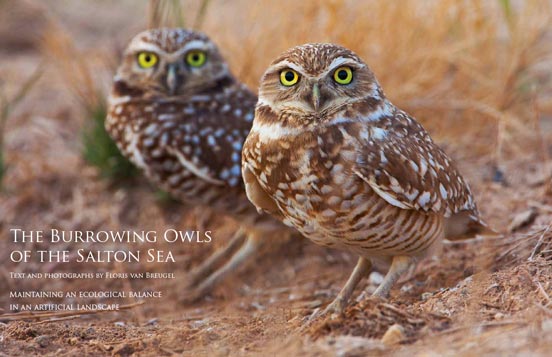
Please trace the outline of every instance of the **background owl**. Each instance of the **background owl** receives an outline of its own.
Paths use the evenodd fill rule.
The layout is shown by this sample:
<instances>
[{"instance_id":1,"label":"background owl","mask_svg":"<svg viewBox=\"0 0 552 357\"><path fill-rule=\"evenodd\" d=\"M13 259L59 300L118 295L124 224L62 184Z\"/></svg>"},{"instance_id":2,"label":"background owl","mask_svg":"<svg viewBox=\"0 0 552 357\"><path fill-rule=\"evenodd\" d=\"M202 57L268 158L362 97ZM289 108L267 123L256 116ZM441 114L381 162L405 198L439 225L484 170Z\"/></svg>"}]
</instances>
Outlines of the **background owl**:
<instances>
[{"instance_id":1,"label":"background owl","mask_svg":"<svg viewBox=\"0 0 552 357\"><path fill-rule=\"evenodd\" d=\"M246 197L241 176L241 148L252 124L256 96L235 79L216 46L203 34L183 29L165 29L148 30L135 36L125 50L123 59L115 77L110 97L106 128L122 152L154 183L177 198L195 205L203 205L233 217L241 223L243 228L234 237L225 248L217 252L194 272L189 280L191 285L198 285L187 297L193 299L201 296L211 288L217 281L234 268L255 250L258 235L285 227L268 215L260 215ZM209 275L242 241L244 235L250 237L237 253L220 269Z\"/></svg>"},{"instance_id":2,"label":"background owl","mask_svg":"<svg viewBox=\"0 0 552 357\"><path fill-rule=\"evenodd\" d=\"M342 312L359 280L369 272L372 260L390 265L389 271L373 295L386 297L393 284L412 263L434 250L444 234L459 235L484 226L469 188L448 157L434 142L418 122L388 101L370 69L358 56L349 50L332 44L307 44L289 50L273 61L262 78L253 127L244 145L242 167L248 197L258 208L279 216L288 225L294 227L317 244L352 251L360 256L354 271L345 286L325 312Z\"/></svg>"}]
</instances>

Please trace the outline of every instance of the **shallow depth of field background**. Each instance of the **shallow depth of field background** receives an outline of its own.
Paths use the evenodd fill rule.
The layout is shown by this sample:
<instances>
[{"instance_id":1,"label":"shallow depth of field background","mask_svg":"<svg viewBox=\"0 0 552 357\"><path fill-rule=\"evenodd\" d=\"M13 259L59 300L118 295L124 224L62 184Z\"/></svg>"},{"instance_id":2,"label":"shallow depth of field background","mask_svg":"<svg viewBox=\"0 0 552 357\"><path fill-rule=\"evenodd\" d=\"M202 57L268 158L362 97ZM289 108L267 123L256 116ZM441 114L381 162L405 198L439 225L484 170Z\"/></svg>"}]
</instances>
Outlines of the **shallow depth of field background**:
<instances>
[{"instance_id":1,"label":"shallow depth of field background","mask_svg":"<svg viewBox=\"0 0 552 357\"><path fill-rule=\"evenodd\" d=\"M12 354L65 353L169 355L174 352L208 356L211 352L252 354L285 353L290 355L364 351L386 353L379 340L390 326L398 322L405 330L402 343L392 348L396 354L430 351L465 353L535 352L545 355L552 347L552 227L552 3L548 0L427 1L401 0L256 1L236 0L168 1L0 0L0 313L9 313L7 290L69 290L98 288L98 282L66 281L15 281L8 276L10 271L176 271L177 281L107 281L105 289L160 289L168 296L160 303L150 302L125 312L74 317L62 323L0 319L0 349ZM356 259L344 253L322 249L304 241L281 242L274 237L257 259L223 283L206 300L192 306L178 305L178 279L227 240L236 225L203 209L176 202L150 185L122 158L102 130L106 96L121 53L129 39L139 31L158 24L201 29L220 47L235 75L255 91L261 75L273 58L289 47L308 42L334 42L356 51L371 67L391 102L415 116L455 161L472 186L482 213L503 235L502 239L445 245L442 260L423 262L410 279L396 286L388 303L357 302L349 309L345 320L300 330L302 317L330 301L345 281ZM79 264L9 264L9 252L14 249L8 229L121 230L210 229L216 231L214 244L170 247L177 254L177 264ZM30 244L27 249L49 248ZM121 244L112 248L131 249Z\"/></svg>"}]
</instances>

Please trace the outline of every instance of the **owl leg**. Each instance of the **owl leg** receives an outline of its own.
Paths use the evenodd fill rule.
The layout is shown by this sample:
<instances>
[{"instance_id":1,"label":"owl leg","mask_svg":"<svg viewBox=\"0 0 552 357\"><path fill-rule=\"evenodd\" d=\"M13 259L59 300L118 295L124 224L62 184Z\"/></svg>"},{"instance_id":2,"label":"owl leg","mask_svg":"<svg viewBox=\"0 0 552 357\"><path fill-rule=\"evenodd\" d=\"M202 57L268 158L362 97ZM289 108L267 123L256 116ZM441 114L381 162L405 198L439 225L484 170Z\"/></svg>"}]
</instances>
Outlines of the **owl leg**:
<instances>
[{"instance_id":1,"label":"owl leg","mask_svg":"<svg viewBox=\"0 0 552 357\"><path fill-rule=\"evenodd\" d=\"M231 259L218 269L211 274L189 293L182 297L182 301L187 302L191 302L199 299L212 290L217 283L238 267L254 253L256 252L259 245L259 239L256 235L249 233L245 242L241 247L231 258Z\"/></svg>"},{"instance_id":2,"label":"owl leg","mask_svg":"<svg viewBox=\"0 0 552 357\"><path fill-rule=\"evenodd\" d=\"M246 234L244 230L240 228L233 236L228 244L220 249L219 249L200 265L189 273L188 274L189 276L186 288L191 288L207 278L215 269L218 266L233 252L241 245Z\"/></svg>"},{"instance_id":3,"label":"owl leg","mask_svg":"<svg viewBox=\"0 0 552 357\"><path fill-rule=\"evenodd\" d=\"M330 305L329 304L322 314L328 314L332 315L337 314L342 314L347 305L350 298L355 288L362 279L363 277L367 276L371 269L372 265L370 261L366 258L360 257L353 271L345 285L342 289L338 295Z\"/></svg>"},{"instance_id":4,"label":"owl leg","mask_svg":"<svg viewBox=\"0 0 552 357\"><path fill-rule=\"evenodd\" d=\"M401 275L409 269L415 261L415 257L403 256L394 256L391 265L382 283L378 287L372 296L377 297L383 298L387 298L391 289L395 282L399 279Z\"/></svg>"}]
</instances>

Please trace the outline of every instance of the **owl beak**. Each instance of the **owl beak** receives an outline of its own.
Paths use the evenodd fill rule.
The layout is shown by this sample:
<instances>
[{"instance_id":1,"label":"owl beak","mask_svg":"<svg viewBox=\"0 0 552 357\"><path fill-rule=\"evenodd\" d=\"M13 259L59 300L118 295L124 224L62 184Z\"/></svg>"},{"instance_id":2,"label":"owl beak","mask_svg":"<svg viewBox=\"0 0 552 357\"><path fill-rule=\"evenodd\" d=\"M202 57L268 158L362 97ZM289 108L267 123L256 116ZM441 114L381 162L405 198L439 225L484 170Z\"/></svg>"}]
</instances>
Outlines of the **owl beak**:
<instances>
[{"instance_id":1,"label":"owl beak","mask_svg":"<svg viewBox=\"0 0 552 357\"><path fill-rule=\"evenodd\" d=\"M318 83L316 83L313 85L312 94L312 104L315 111L318 111L320 106L320 91Z\"/></svg>"},{"instance_id":2,"label":"owl beak","mask_svg":"<svg viewBox=\"0 0 552 357\"><path fill-rule=\"evenodd\" d=\"M177 65L175 64L168 64L168 69L166 81L167 86L170 95L175 95L181 84L182 80L180 76L178 75L177 70Z\"/></svg>"}]
</instances>

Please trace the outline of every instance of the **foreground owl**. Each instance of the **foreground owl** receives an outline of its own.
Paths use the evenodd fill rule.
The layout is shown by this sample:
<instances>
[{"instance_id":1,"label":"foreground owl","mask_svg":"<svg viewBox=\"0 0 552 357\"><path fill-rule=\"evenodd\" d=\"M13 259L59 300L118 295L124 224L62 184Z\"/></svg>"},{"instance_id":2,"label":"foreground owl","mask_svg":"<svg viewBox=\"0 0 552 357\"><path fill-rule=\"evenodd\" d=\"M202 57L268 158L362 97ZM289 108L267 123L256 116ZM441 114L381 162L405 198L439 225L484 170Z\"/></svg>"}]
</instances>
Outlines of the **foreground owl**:
<instances>
[{"instance_id":1,"label":"foreground owl","mask_svg":"<svg viewBox=\"0 0 552 357\"><path fill-rule=\"evenodd\" d=\"M115 77L110 97L106 126L107 130L125 156L144 172L148 179L175 197L189 203L206 206L237 219L243 227L226 246L197 268L190 278L190 286L196 286L195 290L186 295L190 300L200 297L213 287L215 283L242 262L255 251L260 236L286 227L268 215L260 215L246 197L241 176L241 153L242 145L252 125L256 96L234 78L216 46L203 34L183 29L156 29L143 32L134 37L126 49L120 66ZM246 241L231 259L223 265L224 261L242 242L244 234L248 237Z\"/></svg>"},{"instance_id":2,"label":"foreground owl","mask_svg":"<svg viewBox=\"0 0 552 357\"><path fill-rule=\"evenodd\" d=\"M357 283L369 273L372 261L390 265L389 271L373 295L386 297L395 281L416 261L433 252L444 235L457 235L485 227L468 186L448 157L434 142L418 122L388 101L370 69L358 56L349 50L332 44L308 44L290 49L275 60L262 77L252 130L246 140L242 154L242 172L248 197L255 206L278 217L317 244L347 250L361 256L345 287L325 312L342 313Z\"/></svg>"}]
</instances>

